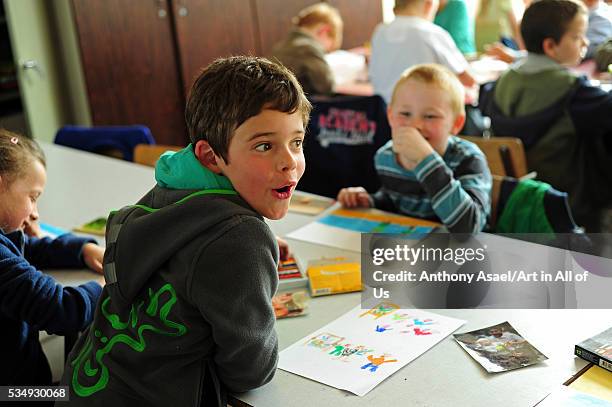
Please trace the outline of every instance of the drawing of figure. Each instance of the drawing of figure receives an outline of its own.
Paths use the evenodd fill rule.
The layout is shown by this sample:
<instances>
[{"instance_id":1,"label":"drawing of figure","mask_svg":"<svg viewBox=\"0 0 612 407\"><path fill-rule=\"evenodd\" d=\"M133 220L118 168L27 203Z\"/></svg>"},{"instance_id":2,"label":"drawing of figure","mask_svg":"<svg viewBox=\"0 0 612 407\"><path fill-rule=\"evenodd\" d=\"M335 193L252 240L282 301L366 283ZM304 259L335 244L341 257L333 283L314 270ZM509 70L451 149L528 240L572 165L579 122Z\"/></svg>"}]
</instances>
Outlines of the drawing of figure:
<instances>
[{"instance_id":1,"label":"drawing of figure","mask_svg":"<svg viewBox=\"0 0 612 407\"><path fill-rule=\"evenodd\" d=\"M400 322L411 318L410 314L393 314L391 317L393 321Z\"/></svg>"},{"instance_id":2,"label":"drawing of figure","mask_svg":"<svg viewBox=\"0 0 612 407\"><path fill-rule=\"evenodd\" d=\"M377 325L375 330L377 331L375 332L385 332L387 330L391 330L394 328L389 328L390 325L381 325L383 326Z\"/></svg>"},{"instance_id":3,"label":"drawing of figure","mask_svg":"<svg viewBox=\"0 0 612 407\"><path fill-rule=\"evenodd\" d=\"M337 344L341 342L345 338L331 334L323 333L309 339L306 343L307 346L311 346L322 350L326 350Z\"/></svg>"},{"instance_id":4,"label":"drawing of figure","mask_svg":"<svg viewBox=\"0 0 612 407\"><path fill-rule=\"evenodd\" d=\"M431 330L426 328L422 329L415 327L414 330L415 335L430 335L432 334Z\"/></svg>"},{"instance_id":5,"label":"drawing of figure","mask_svg":"<svg viewBox=\"0 0 612 407\"><path fill-rule=\"evenodd\" d=\"M346 361L348 361L348 359L351 355L355 354L361 350L365 347L361 345L358 346L353 348L348 347L348 346L343 349L341 356L341 360Z\"/></svg>"},{"instance_id":6,"label":"drawing of figure","mask_svg":"<svg viewBox=\"0 0 612 407\"><path fill-rule=\"evenodd\" d=\"M328 353L331 355L340 356L345 348L346 347L347 349L350 345L351 344L347 344L343 345L335 345L334 350Z\"/></svg>"},{"instance_id":7,"label":"drawing of figure","mask_svg":"<svg viewBox=\"0 0 612 407\"><path fill-rule=\"evenodd\" d=\"M400 308L399 306L393 303L387 302L381 302L381 303L369 310L361 314L360 317L362 317L369 314L374 316L375 320L390 313Z\"/></svg>"},{"instance_id":8,"label":"drawing of figure","mask_svg":"<svg viewBox=\"0 0 612 407\"><path fill-rule=\"evenodd\" d=\"M412 322L407 325L407 327L410 327L415 325L420 326L430 325L436 323L431 319L427 319L421 320L417 318L414 318Z\"/></svg>"},{"instance_id":9,"label":"drawing of figure","mask_svg":"<svg viewBox=\"0 0 612 407\"><path fill-rule=\"evenodd\" d=\"M374 357L370 354L367 358L370 362L365 365L361 366L361 369L370 369L370 372L375 372L378 368L378 367L384 363L398 362L397 361L396 359L385 359L386 355L382 355L378 357Z\"/></svg>"}]
</instances>

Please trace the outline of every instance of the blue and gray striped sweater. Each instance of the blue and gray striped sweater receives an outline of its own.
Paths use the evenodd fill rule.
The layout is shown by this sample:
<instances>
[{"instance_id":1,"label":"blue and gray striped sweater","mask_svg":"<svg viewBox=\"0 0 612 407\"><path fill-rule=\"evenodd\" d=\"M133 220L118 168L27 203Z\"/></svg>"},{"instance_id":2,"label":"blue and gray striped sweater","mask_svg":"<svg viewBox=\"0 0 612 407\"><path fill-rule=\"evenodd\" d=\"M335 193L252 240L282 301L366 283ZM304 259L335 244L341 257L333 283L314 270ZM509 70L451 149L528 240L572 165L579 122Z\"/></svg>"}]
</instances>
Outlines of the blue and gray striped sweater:
<instances>
[{"instance_id":1,"label":"blue and gray striped sweater","mask_svg":"<svg viewBox=\"0 0 612 407\"><path fill-rule=\"evenodd\" d=\"M377 151L375 158L375 166L382 185L378 191L371 196L373 205L377 208L419 218L429 219L442 222L449 231L459 233L474 233L483 229L490 209L490 198L492 179L485 157L478 147L472 143L451 135L447 149L443 157L434 152L417 165L414 170L406 170L397 162L391 140Z\"/></svg>"}]
</instances>

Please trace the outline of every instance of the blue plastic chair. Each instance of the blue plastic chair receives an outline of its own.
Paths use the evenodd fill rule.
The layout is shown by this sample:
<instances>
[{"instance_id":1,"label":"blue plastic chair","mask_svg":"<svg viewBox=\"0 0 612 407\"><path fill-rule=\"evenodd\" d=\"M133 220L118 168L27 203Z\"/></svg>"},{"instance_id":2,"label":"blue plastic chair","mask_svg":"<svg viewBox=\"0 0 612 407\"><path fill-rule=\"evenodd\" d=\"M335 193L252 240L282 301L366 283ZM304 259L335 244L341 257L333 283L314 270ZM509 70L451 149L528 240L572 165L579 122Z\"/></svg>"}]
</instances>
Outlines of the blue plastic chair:
<instances>
[{"instance_id":1,"label":"blue plastic chair","mask_svg":"<svg viewBox=\"0 0 612 407\"><path fill-rule=\"evenodd\" d=\"M61 145L94 153L98 153L102 150L111 149L115 149L121 152L124 160L133 161L134 147L139 144L155 144L155 141L148 127L141 125L119 126L106 126L96 127L74 126L69 125L59 129L55 138L55 144Z\"/></svg>"}]
</instances>

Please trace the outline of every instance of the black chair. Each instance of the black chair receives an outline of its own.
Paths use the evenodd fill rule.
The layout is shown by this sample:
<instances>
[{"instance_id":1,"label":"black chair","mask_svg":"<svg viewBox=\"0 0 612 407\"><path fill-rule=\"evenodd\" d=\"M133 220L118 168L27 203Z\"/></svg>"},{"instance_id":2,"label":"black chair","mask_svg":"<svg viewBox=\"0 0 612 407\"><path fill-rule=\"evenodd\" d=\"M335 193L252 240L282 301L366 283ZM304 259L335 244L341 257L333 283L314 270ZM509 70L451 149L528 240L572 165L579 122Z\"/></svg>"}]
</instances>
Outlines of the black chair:
<instances>
[{"instance_id":1,"label":"black chair","mask_svg":"<svg viewBox=\"0 0 612 407\"><path fill-rule=\"evenodd\" d=\"M304 149L306 160L306 171L297 187L300 190L335 198L341 188L353 186L362 186L370 192L374 192L381 186L374 167L374 156L377 150L391 139L391 130L387 121L385 101L379 96L374 96L350 96L316 97L311 99L313 107L305 138Z\"/></svg>"}]
</instances>

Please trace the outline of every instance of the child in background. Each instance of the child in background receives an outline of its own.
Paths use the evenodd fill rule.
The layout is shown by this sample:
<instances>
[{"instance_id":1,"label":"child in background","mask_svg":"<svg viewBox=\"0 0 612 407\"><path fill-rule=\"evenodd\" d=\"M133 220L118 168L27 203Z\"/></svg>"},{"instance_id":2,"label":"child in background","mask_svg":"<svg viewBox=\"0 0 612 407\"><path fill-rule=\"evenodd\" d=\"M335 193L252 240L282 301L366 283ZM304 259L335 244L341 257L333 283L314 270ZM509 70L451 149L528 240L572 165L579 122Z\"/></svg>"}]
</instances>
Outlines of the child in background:
<instances>
[{"instance_id":1,"label":"child in background","mask_svg":"<svg viewBox=\"0 0 612 407\"><path fill-rule=\"evenodd\" d=\"M301 10L297 16L292 20L294 27L284 41L276 45L272 52L272 59L276 59L292 71L300 83L305 93L312 95L328 95L334 92L334 79L333 74L325 58L325 54L339 49L342 41L343 22L338 10L325 3L319 3Z\"/></svg>"},{"instance_id":2,"label":"child in background","mask_svg":"<svg viewBox=\"0 0 612 407\"><path fill-rule=\"evenodd\" d=\"M463 100L465 90L453 73L441 66L433 64L416 65L405 71L395 86L388 110L388 117L392 132L392 139L375 154L375 166L382 184L381 189L371 196L363 187L343 188L338 195L338 201L345 207L373 207L410 216L441 221L450 232L469 233L480 231L484 227L490 207L491 176L483 153L473 144L454 136L463 126L465 119Z\"/></svg>"},{"instance_id":3,"label":"child in background","mask_svg":"<svg viewBox=\"0 0 612 407\"><path fill-rule=\"evenodd\" d=\"M586 57L587 60L594 57L598 47L612 37L612 7L602 0L582 0L588 9L588 26L586 35L589 41Z\"/></svg>"},{"instance_id":4,"label":"child in background","mask_svg":"<svg viewBox=\"0 0 612 407\"><path fill-rule=\"evenodd\" d=\"M520 16L516 15L513 6L513 0L481 0L475 22L475 33L476 47L478 52L485 52L487 45L494 44L499 42L508 47L515 50L524 49L524 45L521 37L519 28ZM525 0L526 3L531 0Z\"/></svg>"},{"instance_id":5,"label":"child in background","mask_svg":"<svg viewBox=\"0 0 612 407\"><path fill-rule=\"evenodd\" d=\"M305 168L302 144L311 106L294 76L283 66L256 57L233 57L218 60L205 68L192 86L185 114L192 144L179 152L167 152L159 158L155 171L157 185L135 205L126 207L111 215L107 228L107 250L104 260L106 282L92 326L78 341L68 359L63 381L70 386L70 405L154 405L165 406L226 405L226 391L243 392L266 384L274 375L278 358L278 348L272 299L278 284L277 266L279 254L275 238L263 218L280 219L287 213L291 196Z\"/></svg>"},{"instance_id":6,"label":"child in background","mask_svg":"<svg viewBox=\"0 0 612 407\"><path fill-rule=\"evenodd\" d=\"M3 328L0 337L0 352L2 363L0 369L0 385L51 385L52 380L50 367L41 347L38 337L41 330L60 335L81 331L91 322L95 305L101 291L100 285L93 281L78 287L63 287L51 277L42 273L39 268L88 267L100 273L103 251L93 240L80 238L67 234L53 240L49 238L30 238L23 233L24 226L38 218L37 201L44 189L46 181L45 160L42 150L33 140L0 129L0 324Z\"/></svg>"},{"instance_id":7,"label":"child in background","mask_svg":"<svg viewBox=\"0 0 612 407\"><path fill-rule=\"evenodd\" d=\"M454 41L458 49L466 56L475 56L476 50L474 36L474 24L468 13L468 9L464 0L440 0L439 7L434 20L434 23L447 31Z\"/></svg>"},{"instance_id":8,"label":"child in background","mask_svg":"<svg viewBox=\"0 0 612 407\"><path fill-rule=\"evenodd\" d=\"M448 32L432 23L435 14L438 8L438 0L396 0L394 10L395 20L388 24L379 24L376 28L371 40L372 52L370 62L369 74L376 94L382 95L388 105L395 84L406 69L417 64L430 63L437 63L445 66L457 75L463 85L467 87L473 86L476 82L468 70L468 63L455 44Z\"/></svg>"},{"instance_id":9,"label":"child in background","mask_svg":"<svg viewBox=\"0 0 612 407\"><path fill-rule=\"evenodd\" d=\"M578 224L585 227L590 233L600 230L600 210L612 203L612 114L612 94L589 84L588 80L571 72L567 67L577 65L586 52L588 42L585 36L587 28L587 9L581 2L570 0L540 0L535 2L526 10L521 25L521 29L528 53L526 58L518 62L494 84L489 84L481 88L480 107L484 114L491 117L492 131L497 136L512 136L520 138L525 146L528 170L537 172L537 178L569 194L570 206Z\"/></svg>"}]
</instances>

